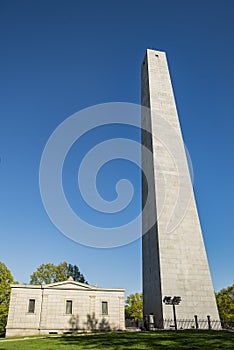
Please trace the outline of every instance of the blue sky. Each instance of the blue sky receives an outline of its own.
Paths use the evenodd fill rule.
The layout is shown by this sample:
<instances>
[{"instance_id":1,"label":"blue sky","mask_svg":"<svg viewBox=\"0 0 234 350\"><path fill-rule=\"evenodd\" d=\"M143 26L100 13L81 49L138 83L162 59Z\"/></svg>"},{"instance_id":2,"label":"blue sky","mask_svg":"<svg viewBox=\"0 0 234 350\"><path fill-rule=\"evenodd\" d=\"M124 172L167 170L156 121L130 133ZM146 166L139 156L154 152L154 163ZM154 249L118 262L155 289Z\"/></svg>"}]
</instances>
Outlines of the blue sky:
<instances>
[{"instance_id":1,"label":"blue sky","mask_svg":"<svg viewBox=\"0 0 234 350\"><path fill-rule=\"evenodd\" d=\"M1 45L0 68L1 123L0 134L0 187L1 199L0 225L1 231L0 258L11 270L16 280L27 283L30 275L41 263L66 261L77 265L90 283L108 287L126 287L127 293L141 291L141 244L140 239L126 246L110 249L96 249L80 245L70 240L58 231L48 218L41 201L38 178L40 159L47 140L56 127L68 117L81 109L101 103L114 102L140 103L140 67L146 48L154 48L167 52L168 58L184 139L191 156L194 172L194 187L215 290L234 283L233 269L234 263L233 247L234 243L233 227L234 167L233 158L234 140L233 136L234 118L233 106L234 94L234 5L232 0L218 1L156 1L102 1L8 1L0 0L0 41ZM129 174L135 186L139 183L139 171L133 167L123 163L119 168L115 163L111 169L107 167L105 177L98 177L98 185L103 196L110 199L114 175L121 168L121 175ZM71 186L74 182L72 151L64 175L73 179L67 186L67 195L72 197L71 202L75 200ZM133 211L139 207L140 197L139 191L135 193ZM131 137L137 139L138 135L131 130Z\"/></svg>"}]
</instances>

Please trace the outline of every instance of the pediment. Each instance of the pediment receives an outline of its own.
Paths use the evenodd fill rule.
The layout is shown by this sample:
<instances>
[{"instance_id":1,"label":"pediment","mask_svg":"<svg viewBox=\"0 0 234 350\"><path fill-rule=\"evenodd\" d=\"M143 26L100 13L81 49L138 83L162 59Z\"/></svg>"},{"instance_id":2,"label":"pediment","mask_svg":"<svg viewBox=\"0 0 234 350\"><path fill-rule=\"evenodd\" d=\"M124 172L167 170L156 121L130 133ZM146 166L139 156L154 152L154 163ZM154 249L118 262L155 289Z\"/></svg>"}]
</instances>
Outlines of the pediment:
<instances>
[{"instance_id":1,"label":"pediment","mask_svg":"<svg viewBox=\"0 0 234 350\"><path fill-rule=\"evenodd\" d=\"M91 290L95 289L95 287L85 284L78 282L67 280L69 281L56 282L52 284L48 284L43 286L45 288L54 289L66 289L83 290Z\"/></svg>"}]
</instances>

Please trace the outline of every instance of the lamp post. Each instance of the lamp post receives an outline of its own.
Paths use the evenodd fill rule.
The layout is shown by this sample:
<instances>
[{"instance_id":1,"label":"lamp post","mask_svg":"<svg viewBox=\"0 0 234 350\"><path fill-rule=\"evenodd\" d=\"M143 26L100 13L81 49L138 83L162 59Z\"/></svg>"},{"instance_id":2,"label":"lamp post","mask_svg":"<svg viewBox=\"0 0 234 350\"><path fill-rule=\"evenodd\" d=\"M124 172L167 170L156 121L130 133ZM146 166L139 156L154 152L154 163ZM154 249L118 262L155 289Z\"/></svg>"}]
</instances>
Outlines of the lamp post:
<instances>
[{"instance_id":1,"label":"lamp post","mask_svg":"<svg viewBox=\"0 0 234 350\"><path fill-rule=\"evenodd\" d=\"M181 301L181 297L177 296L174 296L173 298L169 296L165 296L163 300L163 302L167 305L172 305L173 309L173 314L175 330L177 330L177 325L176 314L175 305L179 305Z\"/></svg>"}]
</instances>

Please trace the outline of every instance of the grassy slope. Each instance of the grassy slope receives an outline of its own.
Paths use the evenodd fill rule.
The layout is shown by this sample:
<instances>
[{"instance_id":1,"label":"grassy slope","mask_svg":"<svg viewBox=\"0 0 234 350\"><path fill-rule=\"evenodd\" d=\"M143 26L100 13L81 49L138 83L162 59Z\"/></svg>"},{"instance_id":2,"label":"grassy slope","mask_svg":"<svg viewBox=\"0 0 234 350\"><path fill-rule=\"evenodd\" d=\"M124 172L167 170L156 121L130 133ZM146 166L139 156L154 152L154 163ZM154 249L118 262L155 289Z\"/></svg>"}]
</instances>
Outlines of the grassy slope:
<instances>
[{"instance_id":1,"label":"grassy slope","mask_svg":"<svg viewBox=\"0 0 234 350\"><path fill-rule=\"evenodd\" d=\"M0 342L0 350L58 350L100 349L107 350L122 350L133 349L137 350L146 349L164 349L171 350L186 349L191 350L195 349L230 350L234 349L234 333L221 331L177 331L163 331L151 333L147 332L131 333L103 333L91 335L62 337L55 338L33 339L4 342Z\"/></svg>"}]
</instances>

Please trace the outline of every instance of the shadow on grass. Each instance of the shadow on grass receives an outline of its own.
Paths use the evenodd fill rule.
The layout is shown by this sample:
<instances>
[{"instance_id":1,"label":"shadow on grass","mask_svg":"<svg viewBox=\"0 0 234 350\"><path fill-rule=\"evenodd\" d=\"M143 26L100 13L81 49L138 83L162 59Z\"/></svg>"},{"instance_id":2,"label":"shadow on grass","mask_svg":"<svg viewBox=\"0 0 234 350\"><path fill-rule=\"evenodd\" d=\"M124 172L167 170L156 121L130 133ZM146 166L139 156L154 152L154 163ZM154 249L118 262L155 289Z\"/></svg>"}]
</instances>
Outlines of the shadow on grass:
<instances>
[{"instance_id":1,"label":"shadow on grass","mask_svg":"<svg viewBox=\"0 0 234 350\"><path fill-rule=\"evenodd\" d=\"M122 350L133 349L137 350L146 349L160 349L165 348L174 350L183 349L214 349L233 350L234 346L234 333L222 331L198 331L179 331L178 332L172 331L148 332L136 332L132 333L126 332L113 332L101 333L79 336L61 337L60 339L61 343L69 345L78 344L77 349L115 349Z\"/></svg>"}]
</instances>

